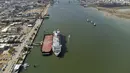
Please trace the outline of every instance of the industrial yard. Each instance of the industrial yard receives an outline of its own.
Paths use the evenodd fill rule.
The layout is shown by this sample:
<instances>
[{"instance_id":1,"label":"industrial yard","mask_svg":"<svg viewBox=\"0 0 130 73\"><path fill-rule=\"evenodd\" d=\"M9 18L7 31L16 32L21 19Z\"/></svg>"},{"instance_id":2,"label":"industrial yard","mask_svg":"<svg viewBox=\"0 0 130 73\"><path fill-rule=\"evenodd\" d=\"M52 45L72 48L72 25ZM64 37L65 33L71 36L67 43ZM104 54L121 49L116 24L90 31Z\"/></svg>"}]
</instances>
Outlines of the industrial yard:
<instances>
[{"instance_id":1,"label":"industrial yard","mask_svg":"<svg viewBox=\"0 0 130 73\"><path fill-rule=\"evenodd\" d=\"M9 73L13 72L13 69L16 68L20 67L20 66L24 60L24 59L29 52L28 51L28 50L33 47L31 45L39 28L42 23L43 19L43 17L47 12L47 10L49 2L44 3L44 5L41 1L40 3L36 1L32 2L33 1L17 1L12 0L8 1L2 0L4 1L0 1L0 73Z\"/></svg>"}]
</instances>

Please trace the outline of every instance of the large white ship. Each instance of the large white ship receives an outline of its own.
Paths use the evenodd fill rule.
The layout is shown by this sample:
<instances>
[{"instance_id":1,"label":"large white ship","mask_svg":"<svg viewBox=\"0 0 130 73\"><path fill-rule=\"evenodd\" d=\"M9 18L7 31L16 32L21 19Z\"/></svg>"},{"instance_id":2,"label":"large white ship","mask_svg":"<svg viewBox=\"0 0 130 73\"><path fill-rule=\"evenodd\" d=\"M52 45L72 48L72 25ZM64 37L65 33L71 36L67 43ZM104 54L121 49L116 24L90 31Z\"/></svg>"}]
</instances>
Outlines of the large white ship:
<instances>
[{"instance_id":1,"label":"large white ship","mask_svg":"<svg viewBox=\"0 0 130 73\"><path fill-rule=\"evenodd\" d=\"M55 55L58 56L61 52L61 46L62 48L60 37L60 31L58 30L54 31L53 32L53 42L52 49Z\"/></svg>"}]
</instances>

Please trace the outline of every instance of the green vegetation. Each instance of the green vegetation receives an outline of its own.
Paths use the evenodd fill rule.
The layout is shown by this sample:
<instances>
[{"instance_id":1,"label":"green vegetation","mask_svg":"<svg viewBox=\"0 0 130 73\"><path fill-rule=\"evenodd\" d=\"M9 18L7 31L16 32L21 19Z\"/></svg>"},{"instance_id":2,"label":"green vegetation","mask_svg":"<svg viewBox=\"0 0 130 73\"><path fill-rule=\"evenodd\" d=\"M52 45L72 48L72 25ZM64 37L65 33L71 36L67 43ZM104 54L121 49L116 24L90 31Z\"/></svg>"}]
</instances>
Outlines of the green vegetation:
<instances>
[{"instance_id":1,"label":"green vegetation","mask_svg":"<svg viewBox=\"0 0 130 73\"><path fill-rule=\"evenodd\" d=\"M28 38L31 40L32 40L32 37Z\"/></svg>"},{"instance_id":2,"label":"green vegetation","mask_svg":"<svg viewBox=\"0 0 130 73\"><path fill-rule=\"evenodd\" d=\"M26 47L24 47L23 52L28 51L28 48Z\"/></svg>"},{"instance_id":3,"label":"green vegetation","mask_svg":"<svg viewBox=\"0 0 130 73\"><path fill-rule=\"evenodd\" d=\"M35 32L37 29L38 28L35 28Z\"/></svg>"},{"instance_id":4,"label":"green vegetation","mask_svg":"<svg viewBox=\"0 0 130 73\"><path fill-rule=\"evenodd\" d=\"M19 57L18 60L21 61L24 59L21 57Z\"/></svg>"},{"instance_id":5,"label":"green vegetation","mask_svg":"<svg viewBox=\"0 0 130 73\"><path fill-rule=\"evenodd\" d=\"M10 50L8 51L10 54L14 54L15 50L15 48L10 48Z\"/></svg>"}]
</instances>

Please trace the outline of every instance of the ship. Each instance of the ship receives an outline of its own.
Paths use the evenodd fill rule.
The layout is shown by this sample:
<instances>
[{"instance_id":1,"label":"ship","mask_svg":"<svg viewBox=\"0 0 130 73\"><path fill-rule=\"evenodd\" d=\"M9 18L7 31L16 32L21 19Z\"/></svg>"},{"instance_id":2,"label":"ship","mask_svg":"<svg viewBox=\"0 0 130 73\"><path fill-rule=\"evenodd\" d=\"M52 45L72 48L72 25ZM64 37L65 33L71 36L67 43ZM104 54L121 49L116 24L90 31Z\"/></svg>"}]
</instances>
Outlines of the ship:
<instances>
[{"instance_id":1,"label":"ship","mask_svg":"<svg viewBox=\"0 0 130 73\"><path fill-rule=\"evenodd\" d=\"M89 22L89 19L87 19L87 22Z\"/></svg>"},{"instance_id":2,"label":"ship","mask_svg":"<svg viewBox=\"0 0 130 73\"><path fill-rule=\"evenodd\" d=\"M86 7L89 6L85 4L82 6Z\"/></svg>"},{"instance_id":3,"label":"ship","mask_svg":"<svg viewBox=\"0 0 130 73\"><path fill-rule=\"evenodd\" d=\"M53 32L53 41L52 50L56 56L59 56L60 52L61 54L61 50L62 44L61 46L61 41L60 36L61 38L60 33L60 31L58 30L54 31Z\"/></svg>"},{"instance_id":4,"label":"ship","mask_svg":"<svg viewBox=\"0 0 130 73\"><path fill-rule=\"evenodd\" d=\"M51 34L45 34L43 40L42 46L41 50L43 55L46 56L46 55L50 55L52 51L53 38L53 35Z\"/></svg>"},{"instance_id":5,"label":"ship","mask_svg":"<svg viewBox=\"0 0 130 73\"><path fill-rule=\"evenodd\" d=\"M96 26L96 23L94 23L94 26Z\"/></svg>"},{"instance_id":6,"label":"ship","mask_svg":"<svg viewBox=\"0 0 130 73\"><path fill-rule=\"evenodd\" d=\"M93 21L90 22L93 23Z\"/></svg>"}]
</instances>

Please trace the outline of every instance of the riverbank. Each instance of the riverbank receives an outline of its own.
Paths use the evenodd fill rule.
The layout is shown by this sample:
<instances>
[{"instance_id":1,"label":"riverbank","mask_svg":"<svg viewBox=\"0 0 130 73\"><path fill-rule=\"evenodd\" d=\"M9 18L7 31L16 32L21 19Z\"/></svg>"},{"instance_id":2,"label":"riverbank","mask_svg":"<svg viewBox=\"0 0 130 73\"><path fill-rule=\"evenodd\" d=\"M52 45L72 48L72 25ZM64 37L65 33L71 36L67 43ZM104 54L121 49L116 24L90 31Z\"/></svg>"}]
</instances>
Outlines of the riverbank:
<instances>
[{"instance_id":1,"label":"riverbank","mask_svg":"<svg viewBox=\"0 0 130 73\"><path fill-rule=\"evenodd\" d=\"M27 44L32 44L34 41L41 26L44 20L45 19L41 19L43 18L45 14L47 14L48 9L50 5L49 3L48 5L41 10L40 16L41 18L36 19L35 25L32 29L28 35L27 39L28 37L28 40L25 40L29 43ZM22 65L23 63L26 58L28 54L27 51L25 53L27 54L24 54L23 59L21 63ZM22 52L22 54L23 54L23 53Z\"/></svg>"},{"instance_id":2,"label":"riverbank","mask_svg":"<svg viewBox=\"0 0 130 73\"><path fill-rule=\"evenodd\" d=\"M8 66L6 67L5 71L1 72L4 73L12 73L12 71L14 67L17 63L19 61L19 57L23 57L23 58L23 62L26 57L24 56L23 56L23 52L24 46L25 48L28 44L32 44L36 36L41 25L42 25L43 19L42 20L43 16L47 13L48 8L50 5L49 3L44 9L44 6L41 12L39 17L37 18L36 19L36 20L33 27L30 31L26 36L25 40L17 47L18 49L18 51L14 54L16 55L11 58L13 59L8 62ZM27 54L26 53L26 55L27 55Z\"/></svg>"},{"instance_id":3,"label":"riverbank","mask_svg":"<svg viewBox=\"0 0 130 73\"><path fill-rule=\"evenodd\" d=\"M94 7L96 8L100 11L103 11L106 16L110 16L113 15L121 18L130 19L130 11L118 11L122 8L118 7L119 8L115 7L111 8L101 7Z\"/></svg>"}]
</instances>

